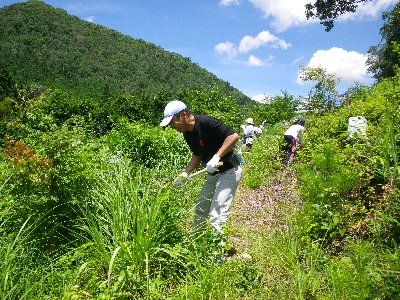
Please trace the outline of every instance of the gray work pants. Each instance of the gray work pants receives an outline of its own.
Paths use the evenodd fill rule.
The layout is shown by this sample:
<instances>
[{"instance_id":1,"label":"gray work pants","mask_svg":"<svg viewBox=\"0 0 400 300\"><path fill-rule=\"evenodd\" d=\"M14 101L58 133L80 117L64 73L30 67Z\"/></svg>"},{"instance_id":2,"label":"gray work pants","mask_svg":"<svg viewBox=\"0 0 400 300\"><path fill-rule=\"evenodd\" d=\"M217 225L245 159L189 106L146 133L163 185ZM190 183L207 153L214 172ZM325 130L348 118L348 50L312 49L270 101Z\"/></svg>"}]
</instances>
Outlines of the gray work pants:
<instances>
[{"instance_id":1,"label":"gray work pants","mask_svg":"<svg viewBox=\"0 0 400 300\"><path fill-rule=\"evenodd\" d=\"M194 222L195 224L195 228L198 229L202 227L209 217L210 218L211 226L220 233L223 234L222 228L226 223L228 219L228 211L242 176L242 170L240 166L233 168L223 172L213 175L207 174L206 178L197 201L195 212L196 214Z\"/></svg>"}]
</instances>

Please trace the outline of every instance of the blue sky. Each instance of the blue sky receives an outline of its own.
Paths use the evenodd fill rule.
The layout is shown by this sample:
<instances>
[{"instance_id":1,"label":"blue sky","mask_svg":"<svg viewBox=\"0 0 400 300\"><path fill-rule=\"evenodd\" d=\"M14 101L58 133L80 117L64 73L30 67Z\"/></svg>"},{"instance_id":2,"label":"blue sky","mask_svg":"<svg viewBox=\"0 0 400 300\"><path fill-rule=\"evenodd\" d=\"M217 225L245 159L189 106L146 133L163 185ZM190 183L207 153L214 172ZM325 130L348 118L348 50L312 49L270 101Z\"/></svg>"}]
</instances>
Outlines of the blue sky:
<instances>
[{"instance_id":1,"label":"blue sky","mask_svg":"<svg viewBox=\"0 0 400 300\"><path fill-rule=\"evenodd\" d=\"M91 22L108 27L126 35L153 43L168 51L179 53L233 86L248 96L256 98L279 95L284 91L296 96L306 96L312 87L311 83L305 84L300 82L298 78L300 64L314 67L321 66L341 80L337 88L341 93L357 82L369 85L373 83L372 75L367 73L365 63L369 47L379 44L381 37L378 30L383 26L382 12L391 10L398 0L372 0L359 7L356 13L341 17L330 32L325 32L324 27L315 20L306 20L303 6L311 0L114 0L43 0L49 5L66 10L70 14ZM24 1L0 0L0 7Z\"/></svg>"}]
</instances>

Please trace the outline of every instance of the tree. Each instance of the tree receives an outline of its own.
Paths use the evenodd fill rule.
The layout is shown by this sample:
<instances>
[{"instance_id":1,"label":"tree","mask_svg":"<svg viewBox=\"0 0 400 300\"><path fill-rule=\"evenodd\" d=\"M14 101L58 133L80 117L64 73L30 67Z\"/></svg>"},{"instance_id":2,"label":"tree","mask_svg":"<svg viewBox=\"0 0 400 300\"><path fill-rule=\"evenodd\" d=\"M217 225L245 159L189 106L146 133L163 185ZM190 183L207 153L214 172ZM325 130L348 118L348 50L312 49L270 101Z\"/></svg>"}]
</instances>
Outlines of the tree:
<instances>
[{"instance_id":1,"label":"tree","mask_svg":"<svg viewBox=\"0 0 400 300\"><path fill-rule=\"evenodd\" d=\"M17 93L16 89L16 85L14 81L7 68L6 64L0 62L0 103L4 98L9 97L15 97Z\"/></svg>"},{"instance_id":2,"label":"tree","mask_svg":"<svg viewBox=\"0 0 400 300\"><path fill-rule=\"evenodd\" d=\"M315 86L311 90L309 93L308 102L304 104L304 108L309 111L327 111L331 110L337 104L338 93L336 90L336 86L340 79L331 74L327 73L326 69L319 67L314 68L301 65L301 73L300 77L303 82L316 82Z\"/></svg>"},{"instance_id":3,"label":"tree","mask_svg":"<svg viewBox=\"0 0 400 300\"><path fill-rule=\"evenodd\" d=\"M281 121L287 121L293 118L295 114L296 109L300 101L286 91L282 91L282 95L278 95L273 97L269 97L267 103L254 103L254 106L250 109L249 115L253 118L256 123L260 123L264 121L268 124L274 124Z\"/></svg>"},{"instance_id":4,"label":"tree","mask_svg":"<svg viewBox=\"0 0 400 300\"><path fill-rule=\"evenodd\" d=\"M400 46L400 2L395 5L392 11L383 13L382 17L386 21L380 30L381 38L379 45L370 47L368 51L368 58L367 60L368 72L372 73L376 79L380 80L381 79L392 77L396 74L396 70L399 68L400 54L399 48Z\"/></svg>"},{"instance_id":5,"label":"tree","mask_svg":"<svg viewBox=\"0 0 400 300\"><path fill-rule=\"evenodd\" d=\"M307 19L313 18L315 19L319 19L321 24L325 26L325 31L329 32L334 26L334 20L338 18L340 15L345 14L350 12L353 13L357 10L358 6L361 2L372 1L370 0L316 0L314 4L310 3L306 4L306 15Z\"/></svg>"}]
</instances>

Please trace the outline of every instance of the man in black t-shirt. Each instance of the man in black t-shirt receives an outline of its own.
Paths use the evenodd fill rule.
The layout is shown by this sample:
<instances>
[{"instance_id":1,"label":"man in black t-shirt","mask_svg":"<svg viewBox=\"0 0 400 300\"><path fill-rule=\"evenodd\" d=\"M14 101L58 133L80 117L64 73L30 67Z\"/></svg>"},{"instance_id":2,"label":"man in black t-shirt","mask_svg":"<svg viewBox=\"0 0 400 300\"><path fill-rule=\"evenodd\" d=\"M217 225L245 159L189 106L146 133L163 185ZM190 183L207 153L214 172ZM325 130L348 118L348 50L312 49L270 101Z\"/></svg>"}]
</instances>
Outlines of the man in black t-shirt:
<instances>
[{"instance_id":1,"label":"man in black t-shirt","mask_svg":"<svg viewBox=\"0 0 400 300\"><path fill-rule=\"evenodd\" d=\"M202 115L192 115L186 105L177 99L167 104L164 111L164 118L160 124L162 126L170 126L177 131L183 134L185 140L189 146L192 152L192 157L185 170L175 180L176 185L181 185L188 177L190 173L194 170L202 163L207 169L207 175L196 204L195 229L202 228L209 217L212 226L219 233L223 235L223 228L228 219L228 212L239 183L241 179L242 172L238 158L233 151L234 146L239 139L239 135L230 128L213 117ZM223 162L222 166L218 167L220 162Z\"/></svg>"}]
</instances>

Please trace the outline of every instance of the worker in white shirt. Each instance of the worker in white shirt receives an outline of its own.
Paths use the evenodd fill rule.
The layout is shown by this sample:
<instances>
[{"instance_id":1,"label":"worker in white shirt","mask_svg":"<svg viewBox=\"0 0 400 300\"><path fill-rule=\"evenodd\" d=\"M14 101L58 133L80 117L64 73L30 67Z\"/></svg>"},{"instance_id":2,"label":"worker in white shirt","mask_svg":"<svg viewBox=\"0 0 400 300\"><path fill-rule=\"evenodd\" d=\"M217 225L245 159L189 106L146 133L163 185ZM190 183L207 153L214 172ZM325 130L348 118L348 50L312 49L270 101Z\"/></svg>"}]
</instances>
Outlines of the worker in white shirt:
<instances>
[{"instance_id":1,"label":"worker in white shirt","mask_svg":"<svg viewBox=\"0 0 400 300\"><path fill-rule=\"evenodd\" d=\"M288 128L284 134L284 136L285 140L289 143L290 147L286 164L287 167L289 164L292 160L295 154L297 148L302 142L305 129L304 125L305 123L304 119L298 118L300 119L295 119L292 125Z\"/></svg>"},{"instance_id":2,"label":"worker in white shirt","mask_svg":"<svg viewBox=\"0 0 400 300\"><path fill-rule=\"evenodd\" d=\"M242 125L241 127L243 131L243 144L245 144L249 150L250 150L253 144L253 141L255 137L261 134L261 129L255 126L254 127L254 122L252 118L248 118L247 120L246 118L246 125Z\"/></svg>"}]
</instances>

